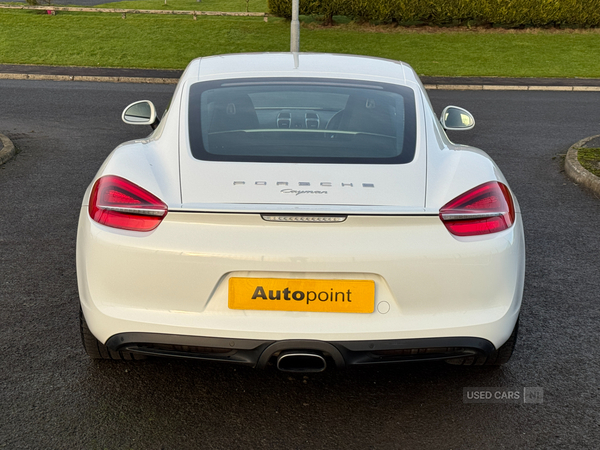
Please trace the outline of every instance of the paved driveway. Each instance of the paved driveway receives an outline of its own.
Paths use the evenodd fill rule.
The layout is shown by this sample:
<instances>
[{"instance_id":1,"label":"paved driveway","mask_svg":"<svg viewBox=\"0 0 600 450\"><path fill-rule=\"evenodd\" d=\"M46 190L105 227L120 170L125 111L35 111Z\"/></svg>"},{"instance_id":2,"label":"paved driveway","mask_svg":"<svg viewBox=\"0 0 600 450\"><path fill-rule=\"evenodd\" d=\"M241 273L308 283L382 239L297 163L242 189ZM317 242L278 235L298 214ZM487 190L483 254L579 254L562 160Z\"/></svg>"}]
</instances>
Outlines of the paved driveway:
<instances>
[{"instance_id":1,"label":"paved driveway","mask_svg":"<svg viewBox=\"0 0 600 450\"><path fill-rule=\"evenodd\" d=\"M74 259L78 209L84 190L106 155L119 143L146 131L120 122L121 109L131 101L148 98L164 109L174 86L12 81L0 81L0 133L8 134L23 151L0 169L0 448L170 449L201 448L458 448L596 448L600 445L599 396L600 352L598 342L600 315L598 265L600 201L573 184L560 171L560 154L578 139L599 133L600 93L435 91L430 94L438 112L449 103L472 110L478 123L473 132L455 133L450 138L486 149L496 160L516 192L524 212L528 258L520 341L511 363L501 369L453 367L440 363L407 364L395 367L328 372L307 377L214 364L156 358L137 363L90 362L80 345L77 324L77 291ZM543 404L463 404L463 387L544 388Z\"/></svg>"}]
</instances>

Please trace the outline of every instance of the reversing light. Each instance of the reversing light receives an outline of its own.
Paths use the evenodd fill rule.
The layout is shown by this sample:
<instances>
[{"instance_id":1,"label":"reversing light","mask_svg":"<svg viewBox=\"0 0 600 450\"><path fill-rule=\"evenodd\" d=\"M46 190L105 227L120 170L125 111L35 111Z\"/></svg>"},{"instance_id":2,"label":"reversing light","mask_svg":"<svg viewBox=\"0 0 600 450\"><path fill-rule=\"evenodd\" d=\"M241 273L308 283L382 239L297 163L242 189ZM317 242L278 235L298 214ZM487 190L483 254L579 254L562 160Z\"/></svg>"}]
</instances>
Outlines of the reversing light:
<instances>
[{"instance_id":1,"label":"reversing light","mask_svg":"<svg viewBox=\"0 0 600 450\"><path fill-rule=\"evenodd\" d=\"M482 184L466 192L452 200L442 207L439 214L440 218L451 234L458 236L472 236L489 234L498 232L508 229L514 223L515 217L514 203L508 187L502 183L494 181Z\"/></svg>"},{"instance_id":2,"label":"reversing light","mask_svg":"<svg viewBox=\"0 0 600 450\"><path fill-rule=\"evenodd\" d=\"M168 212L167 205L155 196L139 186L123 178L116 176L106 176L97 180L92 189L89 206L90 217L96 222L109 227L135 231L152 231L160 224Z\"/></svg>"}]
</instances>

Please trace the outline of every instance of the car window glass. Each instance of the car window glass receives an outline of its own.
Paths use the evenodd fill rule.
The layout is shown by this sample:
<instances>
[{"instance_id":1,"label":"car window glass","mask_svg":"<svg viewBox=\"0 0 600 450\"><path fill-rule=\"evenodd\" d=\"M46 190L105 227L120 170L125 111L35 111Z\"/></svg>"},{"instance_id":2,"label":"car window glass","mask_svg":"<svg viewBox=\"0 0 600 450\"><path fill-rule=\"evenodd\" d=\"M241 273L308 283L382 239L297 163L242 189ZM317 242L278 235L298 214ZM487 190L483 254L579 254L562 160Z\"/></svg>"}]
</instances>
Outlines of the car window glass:
<instances>
[{"instance_id":1,"label":"car window glass","mask_svg":"<svg viewBox=\"0 0 600 450\"><path fill-rule=\"evenodd\" d=\"M189 111L190 142L193 154L197 159L235 161L278 162L359 163L406 163L414 158L415 132L414 92L407 87L374 83L357 84L339 80L312 80L237 80L233 82L213 82L197 83L191 87Z\"/></svg>"}]
</instances>

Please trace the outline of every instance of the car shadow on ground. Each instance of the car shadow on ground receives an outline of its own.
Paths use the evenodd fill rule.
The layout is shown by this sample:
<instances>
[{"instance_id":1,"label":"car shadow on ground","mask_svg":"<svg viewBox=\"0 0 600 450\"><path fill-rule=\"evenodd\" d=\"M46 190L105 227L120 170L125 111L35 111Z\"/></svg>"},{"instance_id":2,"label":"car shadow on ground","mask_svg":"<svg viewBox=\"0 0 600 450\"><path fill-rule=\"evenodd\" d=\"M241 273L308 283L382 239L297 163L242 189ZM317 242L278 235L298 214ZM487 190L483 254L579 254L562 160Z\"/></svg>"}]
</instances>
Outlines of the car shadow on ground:
<instances>
[{"instance_id":1,"label":"car shadow on ground","mask_svg":"<svg viewBox=\"0 0 600 450\"><path fill-rule=\"evenodd\" d=\"M505 386L514 379L510 366L496 367L464 367L448 365L442 362L425 362L374 367L354 368L343 370L329 369L321 373L307 375L281 372L272 367L262 370L208 362L159 358L150 358L136 362L89 361L86 379L80 384L89 416L84 422L98 424L94 432L109 429L113 433L134 429L141 440L155 443L184 444L184 437L198 439L210 437L212 445L218 446L256 439L253 434L264 436L271 445L290 445L290 442L279 442L275 431L278 423L296 423L295 436L325 444L338 442L335 431L343 421L345 430L359 430L367 424L373 431L421 419L426 423L429 417L439 415L439 410L459 411L470 405L463 405L463 387L478 386ZM468 419L454 413L452 421L459 423ZM380 414L385 410L398 412L392 417ZM164 436L164 430L173 430L173 436ZM118 414L112 409L119 404Z\"/></svg>"}]
</instances>

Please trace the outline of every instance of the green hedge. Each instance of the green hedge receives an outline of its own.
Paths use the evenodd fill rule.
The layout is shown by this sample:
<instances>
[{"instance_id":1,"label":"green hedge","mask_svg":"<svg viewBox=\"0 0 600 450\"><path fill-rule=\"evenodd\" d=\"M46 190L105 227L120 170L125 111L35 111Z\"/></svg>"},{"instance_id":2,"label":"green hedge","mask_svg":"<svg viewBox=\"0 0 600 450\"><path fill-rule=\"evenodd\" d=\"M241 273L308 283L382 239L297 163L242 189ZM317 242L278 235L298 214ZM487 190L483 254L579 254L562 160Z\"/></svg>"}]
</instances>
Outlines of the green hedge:
<instances>
[{"instance_id":1,"label":"green hedge","mask_svg":"<svg viewBox=\"0 0 600 450\"><path fill-rule=\"evenodd\" d=\"M425 23L438 25L470 23L500 25L516 27L521 26L565 26L596 27L600 26L600 0L300 0L300 14L322 16L330 19L335 15L347 16L353 19L388 23L392 22L405 23ZM270 14L290 19L291 15L291 0L268 0Z\"/></svg>"},{"instance_id":2,"label":"green hedge","mask_svg":"<svg viewBox=\"0 0 600 450\"><path fill-rule=\"evenodd\" d=\"M300 0L299 5L299 15L320 15L324 16L343 15L350 15L351 9L348 7L352 0ZM291 10L292 0L268 0L269 13L279 17L283 17L287 19L291 19Z\"/></svg>"}]
</instances>

